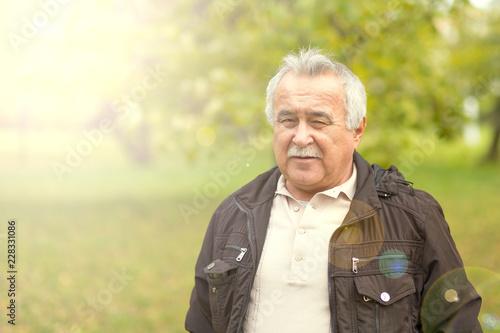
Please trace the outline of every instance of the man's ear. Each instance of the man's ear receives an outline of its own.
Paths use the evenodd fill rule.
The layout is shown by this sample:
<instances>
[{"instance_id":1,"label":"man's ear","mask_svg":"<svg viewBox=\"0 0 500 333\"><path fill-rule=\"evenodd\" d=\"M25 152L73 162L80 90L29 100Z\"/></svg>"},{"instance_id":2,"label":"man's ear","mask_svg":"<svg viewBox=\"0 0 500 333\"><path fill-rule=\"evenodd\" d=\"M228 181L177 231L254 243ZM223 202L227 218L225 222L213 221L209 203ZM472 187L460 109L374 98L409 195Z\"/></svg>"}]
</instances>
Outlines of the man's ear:
<instances>
[{"instance_id":1,"label":"man's ear","mask_svg":"<svg viewBox=\"0 0 500 333\"><path fill-rule=\"evenodd\" d=\"M354 149L356 150L358 148L365 130L366 126L366 117L363 117L363 118L358 127L358 128L353 130L354 144Z\"/></svg>"}]
</instances>

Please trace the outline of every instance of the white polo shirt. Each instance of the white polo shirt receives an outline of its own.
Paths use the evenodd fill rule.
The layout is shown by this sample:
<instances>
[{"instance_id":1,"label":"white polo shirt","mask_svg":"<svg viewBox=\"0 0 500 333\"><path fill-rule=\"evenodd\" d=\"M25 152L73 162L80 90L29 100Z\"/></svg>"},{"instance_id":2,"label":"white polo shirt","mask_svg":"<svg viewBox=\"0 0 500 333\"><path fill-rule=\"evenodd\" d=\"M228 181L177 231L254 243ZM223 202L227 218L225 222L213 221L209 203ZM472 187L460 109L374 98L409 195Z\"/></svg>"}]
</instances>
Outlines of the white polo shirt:
<instances>
[{"instance_id":1,"label":"white polo shirt","mask_svg":"<svg viewBox=\"0 0 500 333\"><path fill-rule=\"evenodd\" d=\"M349 180L341 185L317 194L307 203L298 202L286 189L284 176L280 177L274 199L265 241L250 297L250 301L244 324L244 333L295 332L305 332L326 333L330 332L330 314L328 290L328 245L333 232L340 226L348 211L355 192L357 171L353 164L353 173Z\"/></svg>"}]
</instances>

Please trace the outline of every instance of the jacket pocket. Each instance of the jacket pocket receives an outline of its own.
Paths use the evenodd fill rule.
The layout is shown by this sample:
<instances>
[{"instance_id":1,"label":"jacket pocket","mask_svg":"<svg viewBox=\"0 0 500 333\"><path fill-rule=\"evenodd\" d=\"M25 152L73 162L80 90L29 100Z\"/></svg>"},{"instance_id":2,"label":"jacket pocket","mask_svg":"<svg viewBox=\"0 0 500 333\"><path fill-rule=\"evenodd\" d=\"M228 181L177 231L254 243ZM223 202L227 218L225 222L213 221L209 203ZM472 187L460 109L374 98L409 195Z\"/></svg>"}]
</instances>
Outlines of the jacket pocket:
<instances>
[{"instance_id":1,"label":"jacket pocket","mask_svg":"<svg viewBox=\"0 0 500 333\"><path fill-rule=\"evenodd\" d=\"M355 276L354 280L357 292L355 296L358 332L413 332L414 325L411 321L412 301L412 296L416 291L414 282L410 275L405 274L395 279L386 277L385 275L377 275Z\"/></svg>"},{"instance_id":2,"label":"jacket pocket","mask_svg":"<svg viewBox=\"0 0 500 333\"><path fill-rule=\"evenodd\" d=\"M213 328L216 333L221 333L226 331L231 311L234 291L233 282L236 275L237 264L223 261L224 260L217 259L204 268L204 271L207 275L207 280L209 288L209 298L210 308L212 315L212 322Z\"/></svg>"}]
</instances>

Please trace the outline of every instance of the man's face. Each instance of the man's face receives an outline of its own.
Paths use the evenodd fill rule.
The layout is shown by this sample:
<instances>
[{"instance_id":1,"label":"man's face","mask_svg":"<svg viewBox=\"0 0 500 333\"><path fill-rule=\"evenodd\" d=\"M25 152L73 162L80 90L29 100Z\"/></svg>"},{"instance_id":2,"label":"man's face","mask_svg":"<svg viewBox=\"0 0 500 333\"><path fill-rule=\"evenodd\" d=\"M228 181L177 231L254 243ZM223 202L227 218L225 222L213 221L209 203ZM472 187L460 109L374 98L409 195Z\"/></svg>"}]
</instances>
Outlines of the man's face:
<instances>
[{"instance_id":1,"label":"man's face","mask_svg":"<svg viewBox=\"0 0 500 333\"><path fill-rule=\"evenodd\" d=\"M282 79L276 91L274 99L274 137L273 146L277 163L286 180L286 187L295 198L301 200L310 200L314 194L334 187L341 184L349 179L352 173L352 164L353 152L358 148L365 126L365 117L357 130L347 130L345 126L345 112L343 106L343 86L333 74L324 74L313 78L304 76L297 76L290 71Z\"/></svg>"}]
</instances>

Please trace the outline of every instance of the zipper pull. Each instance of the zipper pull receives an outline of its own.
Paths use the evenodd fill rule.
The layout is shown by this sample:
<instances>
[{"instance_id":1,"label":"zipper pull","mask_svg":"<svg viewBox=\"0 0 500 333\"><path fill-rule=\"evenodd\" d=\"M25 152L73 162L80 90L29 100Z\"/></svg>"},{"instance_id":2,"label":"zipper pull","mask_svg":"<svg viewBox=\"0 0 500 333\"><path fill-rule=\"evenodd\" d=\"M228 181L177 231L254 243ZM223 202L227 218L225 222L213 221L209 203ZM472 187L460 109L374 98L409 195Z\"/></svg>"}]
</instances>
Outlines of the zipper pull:
<instances>
[{"instance_id":1,"label":"zipper pull","mask_svg":"<svg viewBox=\"0 0 500 333\"><path fill-rule=\"evenodd\" d=\"M359 258L353 257L352 258L352 270L354 273L358 273L358 269L357 264L359 262Z\"/></svg>"},{"instance_id":2,"label":"zipper pull","mask_svg":"<svg viewBox=\"0 0 500 333\"><path fill-rule=\"evenodd\" d=\"M236 258L236 261L240 262L243 258L247 251L247 248L241 248L240 253Z\"/></svg>"}]
</instances>

